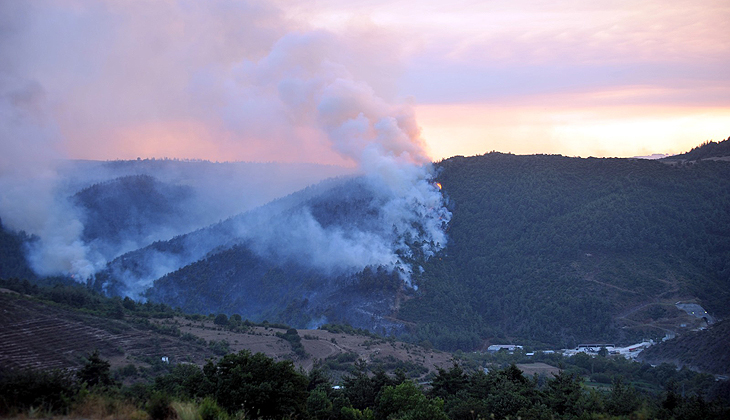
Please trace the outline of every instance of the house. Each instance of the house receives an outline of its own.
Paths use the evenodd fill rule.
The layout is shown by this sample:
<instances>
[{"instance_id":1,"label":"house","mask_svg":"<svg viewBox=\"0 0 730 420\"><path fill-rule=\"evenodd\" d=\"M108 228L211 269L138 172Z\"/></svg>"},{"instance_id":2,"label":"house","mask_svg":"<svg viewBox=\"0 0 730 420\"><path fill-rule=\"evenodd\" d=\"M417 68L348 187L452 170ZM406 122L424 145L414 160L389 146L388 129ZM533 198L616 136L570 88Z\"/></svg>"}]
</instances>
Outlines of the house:
<instances>
[{"instance_id":1,"label":"house","mask_svg":"<svg viewBox=\"0 0 730 420\"><path fill-rule=\"evenodd\" d=\"M519 345L513 345L509 344L511 345L490 345L487 349L487 351L491 353L495 353L501 350L505 350L509 352L509 353L513 353L516 349L522 349L523 347Z\"/></svg>"},{"instance_id":2,"label":"house","mask_svg":"<svg viewBox=\"0 0 730 420\"><path fill-rule=\"evenodd\" d=\"M615 350L615 344L580 344L575 350L578 352L593 353L598 353L604 347L609 353Z\"/></svg>"}]
</instances>

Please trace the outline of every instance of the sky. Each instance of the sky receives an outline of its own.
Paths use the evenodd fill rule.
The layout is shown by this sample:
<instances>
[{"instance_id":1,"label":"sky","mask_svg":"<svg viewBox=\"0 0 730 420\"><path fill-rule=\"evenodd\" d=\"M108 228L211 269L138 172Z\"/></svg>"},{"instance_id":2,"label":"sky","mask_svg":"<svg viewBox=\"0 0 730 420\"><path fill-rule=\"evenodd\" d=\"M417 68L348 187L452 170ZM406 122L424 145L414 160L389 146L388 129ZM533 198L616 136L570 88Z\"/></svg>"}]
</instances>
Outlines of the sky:
<instances>
[{"instance_id":1,"label":"sky","mask_svg":"<svg viewBox=\"0 0 730 420\"><path fill-rule=\"evenodd\" d=\"M500 1L297 1L171 0L149 1L98 0L0 1L0 171L33 160L72 158L76 159L195 158L224 161L277 161L354 165L353 153L335 139L352 131L331 128L333 109L355 126L359 116L399 115L394 120L431 160L496 151L520 154L553 153L571 156L627 157L657 153L681 153L709 140L730 138L730 3L726 0L674 1ZM367 101L331 100L343 86ZM369 130L380 134L382 125Z\"/></svg>"}]
</instances>

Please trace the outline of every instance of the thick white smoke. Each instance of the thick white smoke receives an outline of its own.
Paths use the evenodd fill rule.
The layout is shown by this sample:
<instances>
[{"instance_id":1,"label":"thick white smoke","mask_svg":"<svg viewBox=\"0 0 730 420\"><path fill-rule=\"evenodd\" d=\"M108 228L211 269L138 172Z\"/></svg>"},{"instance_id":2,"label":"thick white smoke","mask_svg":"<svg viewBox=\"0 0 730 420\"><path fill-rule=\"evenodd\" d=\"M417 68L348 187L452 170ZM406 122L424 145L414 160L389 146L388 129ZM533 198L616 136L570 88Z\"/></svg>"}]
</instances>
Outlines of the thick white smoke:
<instances>
[{"instance_id":1,"label":"thick white smoke","mask_svg":"<svg viewBox=\"0 0 730 420\"><path fill-rule=\"evenodd\" d=\"M452 216L446 208L440 190L431 182L434 175L412 109L406 104L391 104L380 98L367 83L355 79L344 64L332 61L333 53L343 46L330 34L319 32L289 34L281 39L267 56L256 62L244 61L234 70L234 95L246 102L267 102L288 118L294 126L314 127L324 133L337 153L357 163L371 189L380 208L377 224L362 228L323 227L312 215L304 211L282 222L266 223L266 228L242 226L241 236L252 238L260 249L306 262L318 268L330 270L360 270L369 265L379 265L399 270L408 284L412 268L404 259L412 257L411 247L417 246L422 257L428 258L446 245L444 228ZM280 231L271 233L271 226ZM235 115L235 110L229 110L229 114Z\"/></svg>"},{"instance_id":2,"label":"thick white smoke","mask_svg":"<svg viewBox=\"0 0 730 420\"><path fill-rule=\"evenodd\" d=\"M73 273L81 279L93 274L115 255L99 251L83 241L84 219L67 199L76 192L55 168L59 159L97 152L108 160L110 152L134 153L150 150L149 157L179 150L209 152L231 159L355 164L375 194L379 208L378 226L350 228L323 226L306 211L289 215L289 223L281 223L277 241L259 226L241 225L241 238L258 238L259 250L308 261L317 268L341 271L357 270L369 265L384 265L408 273L408 254L415 245L425 258L445 246L444 224L450 220L439 191L431 183L433 172L410 105L391 97L398 47L378 36L377 28L359 28L346 34L307 29L267 2L217 0L203 3L178 0L140 5L113 1L79 0L69 3L0 2L0 144L0 216L6 226L40 236L40 240L30 247L30 259L39 274ZM252 189L272 189L265 180L234 191L240 196L254 195ZM174 258L163 257L170 269L175 269ZM126 244L117 251L130 250L135 244ZM212 198L207 205L217 207Z\"/></svg>"},{"instance_id":3,"label":"thick white smoke","mask_svg":"<svg viewBox=\"0 0 730 420\"><path fill-rule=\"evenodd\" d=\"M80 240L83 225L76 210L59 194L57 166L60 162L62 138L50 113L46 93L40 85L7 72L1 72L0 77L0 137L3 147L0 156L0 214L4 225L37 234L41 239L29 244L29 264L39 275L52 275L62 273L71 273L86 278L104 265L105 261L90 253L87 245Z\"/></svg>"}]
</instances>

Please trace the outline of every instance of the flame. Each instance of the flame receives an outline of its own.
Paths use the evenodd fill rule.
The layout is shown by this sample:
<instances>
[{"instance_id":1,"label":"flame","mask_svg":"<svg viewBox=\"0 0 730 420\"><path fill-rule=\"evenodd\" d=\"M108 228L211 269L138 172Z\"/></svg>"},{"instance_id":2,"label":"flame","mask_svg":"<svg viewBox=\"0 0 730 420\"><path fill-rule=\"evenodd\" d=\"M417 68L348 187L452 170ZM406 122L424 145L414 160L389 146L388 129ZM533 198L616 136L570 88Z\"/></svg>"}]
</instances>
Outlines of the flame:
<instances>
[{"instance_id":1,"label":"flame","mask_svg":"<svg viewBox=\"0 0 730 420\"><path fill-rule=\"evenodd\" d=\"M437 182L436 181L434 185L440 190L442 189L442 187L441 183Z\"/></svg>"}]
</instances>

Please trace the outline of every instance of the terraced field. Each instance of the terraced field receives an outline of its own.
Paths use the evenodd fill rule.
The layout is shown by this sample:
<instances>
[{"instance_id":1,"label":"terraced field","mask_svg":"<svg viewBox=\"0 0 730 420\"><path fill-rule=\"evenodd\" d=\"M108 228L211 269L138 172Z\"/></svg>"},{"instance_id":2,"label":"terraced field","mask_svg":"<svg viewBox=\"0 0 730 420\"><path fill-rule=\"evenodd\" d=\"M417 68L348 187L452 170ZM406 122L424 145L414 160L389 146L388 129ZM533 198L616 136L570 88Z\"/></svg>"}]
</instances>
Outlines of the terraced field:
<instances>
[{"instance_id":1,"label":"terraced field","mask_svg":"<svg viewBox=\"0 0 730 420\"><path fill-rule=\"evenodd\" d=\"M334 370L344 370L357 359L365 360L368 364L379 365L392 372L396 367L405 368L414 376L424 376L440 367L447 368L451 365L452 354L429 350L411 344L360 335L337 333L321 330L297 330L306 355L302 357L294 354L291 344L280 337L286 329L258 326L242 332L233 332L214 324L210 318L192 320L181 316L147 320L127 315L122 319L104 318L32 299L0 288L0 368L23 368L42 369L65 368L76 369L83 365L85 356L97 349L102 358L110 361L113 370L130 364L140 367L148 367L165 357L172 363L191 363L202 365L209 358L219 357L222 353L211 344L223 342L230 353L245 349L255 353L261 352L277 360L292 360L297 366L309 370L316 363L328 364ZM176 332L176 336L161 334L149 326Z\"/></svg>"},{"instance_id":2,"label":"terraced field","mask_svg":"<svg viewBox=\"0 0 730 420\"><path fill-rule=\"evenodd\" d=\"M212 352L203 346L133 327L129 322L101 318L30 300L13 292L6 291L0 294L0 366L8 368L31 368L36 369L77 368L83 364L85 356L96 350L115 367L131 363L136 364L160 354L168 354L178 359L195 363L203 363L206 357L212 356Z\"/></svg>"}]
</instances>

